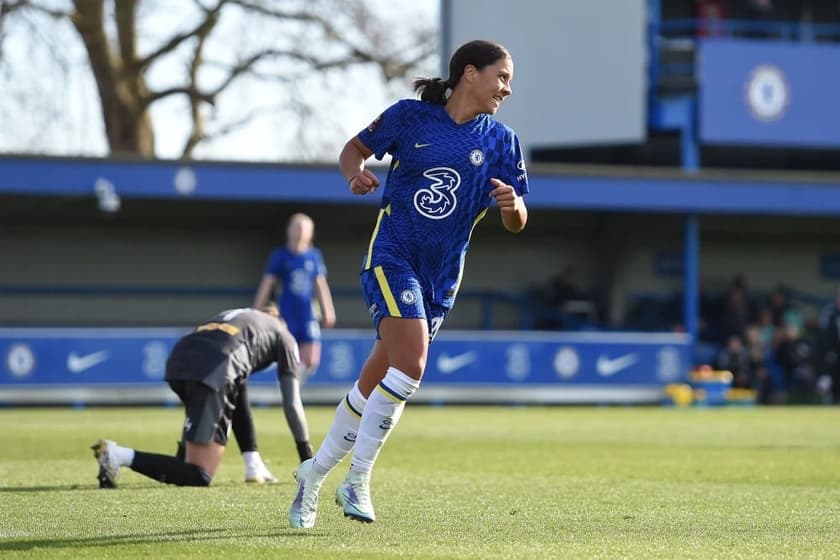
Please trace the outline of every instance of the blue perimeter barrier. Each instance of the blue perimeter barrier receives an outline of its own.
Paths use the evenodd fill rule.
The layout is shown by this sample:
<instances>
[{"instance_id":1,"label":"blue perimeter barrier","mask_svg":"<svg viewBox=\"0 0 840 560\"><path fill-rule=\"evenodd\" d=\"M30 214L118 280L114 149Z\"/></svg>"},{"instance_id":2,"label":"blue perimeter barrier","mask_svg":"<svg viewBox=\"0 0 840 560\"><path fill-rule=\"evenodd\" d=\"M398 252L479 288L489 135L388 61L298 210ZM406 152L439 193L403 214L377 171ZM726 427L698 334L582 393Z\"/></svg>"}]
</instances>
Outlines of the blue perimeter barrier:
<instances>
[{"instance_id":1,"label":"blue perimeter barrier","mask_svg":"<svg viewBox=\"0 0 840 560\"><path fill-rule=\"evenodd\" d=\"M568 403L624 404L661 402L663 385L685 381L690 365L691 338L684 334L668 333L587 332L571 333L502 331L451 331L441 333L432 345L422 387L413 400L432 404L461 403L555 404ZM0 404L8 406L19 404L56 404L82 406L93 404L177 404L177 399L163 380L166 360L173 345L189 329L169 328L0 328ZM336 403L353 383L373 344L373 332L367 330L333 330L324 332L322 363L302 388L305 403ZM254 404L275 404L281 401L274 370L255 373L249 382L249 392Z\"/></svg>"}]
</instances>

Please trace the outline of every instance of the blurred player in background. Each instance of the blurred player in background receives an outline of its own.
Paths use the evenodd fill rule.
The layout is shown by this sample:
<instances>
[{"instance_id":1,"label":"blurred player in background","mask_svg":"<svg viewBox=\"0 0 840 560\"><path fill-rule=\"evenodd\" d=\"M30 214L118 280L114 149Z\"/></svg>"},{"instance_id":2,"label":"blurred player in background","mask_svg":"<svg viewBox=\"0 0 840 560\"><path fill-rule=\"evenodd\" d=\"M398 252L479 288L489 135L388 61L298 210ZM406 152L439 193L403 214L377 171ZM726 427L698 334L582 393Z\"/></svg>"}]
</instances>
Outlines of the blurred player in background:
<instances>
[{"instance_id":1,"label":"blurred player in background","mask_svg":"<svg viewBox=\"0 0 840 560\"><path fill-rule=\"evenodd\" d=\"M525 166L516 133L492 117L503 100L510 95L514 64L506 48L488 41L473 41L462 46L451 56L448 78L418 79L414 85L422 100L402 100L390 107L344 146L338 162L353 194L373 194L380 182L364 164L372 154L381 159L387 152L393 156L379 212L361 272L362 290L378 336L357 382L338 407L333 424L313 460L304 461L295 472L299 487L289 512L291 527L313 527L316 516L319 490L328 473L355 447L348 476L338 488L336 499L347 517L369 523L376 519L369 491L370 474L380 449L398 421L408 398L419 388L430 343L453 304L461 281L465 256L474 226L484 217L493 199L500 209L502 225L514 234L526 227L527 211L522 196L529 191Z\"/></svg>"},{"instance_id":2,"label":"blurred player in background","mask_svg":"<svg viewBox=\"0 0 840 560\"><path fill-rule=\"evenodd\" d=\"M182 486L208 486L220 463L227 443L230 427L246 387L248 377L276 362L285 415L301 460L312 456L307 423L301 400L297 375L300 368L297 344L279 316L275 305L271 304L261 309L244 308L224 311L179 340L167 360L165 379L185 406L185 418L182 435L184 457L153 454L119 446L111 440L100 440L92 446L100 467L100 487L115 488L122 467L126 466L139 473L162 482ZM259 464L267 471L259 458Z\"/></svg>"},{"instance_id":3,"label":"blurred player in background","mask_svg":"<svg viewBox=\"0 0 840 560\"><path fill-rule=\"evenodd\" d=\"M326 277L327 271L321 252L313 246L314 222L309 216L298 212L290 218L287 230L287 243L285 247L279 247L271 253L252 306L258 308L271 300L278 282L282 285L279 301L280 313L299 345L302 363L305 369L303 380L319 366L321 351L319 322L313 306L316 297L320 306L321 318L324 328L332 328L335 324L335 312L330 290Z\"/></svg>"}]
</instances>

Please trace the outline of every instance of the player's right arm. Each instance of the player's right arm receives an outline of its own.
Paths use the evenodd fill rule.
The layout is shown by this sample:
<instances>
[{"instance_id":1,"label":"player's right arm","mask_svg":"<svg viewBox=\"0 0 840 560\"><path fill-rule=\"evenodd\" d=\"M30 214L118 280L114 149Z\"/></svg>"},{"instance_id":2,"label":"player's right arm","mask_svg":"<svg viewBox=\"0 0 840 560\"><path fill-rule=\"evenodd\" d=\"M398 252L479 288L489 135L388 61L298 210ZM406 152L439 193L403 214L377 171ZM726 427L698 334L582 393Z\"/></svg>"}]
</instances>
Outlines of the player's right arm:
<instances>
[{"instance_id":1,"label":"player's right arm","mask_svg":"<svg viewBox=\"0 0 840 560\"><path fill-rule=\"evenodd\" d=\"M266 304L270 300L277 283L277 277L272 274L265 273L262 278L257 289L252 307L256 309L259 309Z\"/></svg>"},{"instance_id":2,"label":"player's right arm","mask_svg":"<svg viewBox=\"0 0 840 560\"><path fill-rule=\"evenodd\" d=\"M353 194L367 194L375 191L379 184L378 178L370 171L365 168L365 161L372 156L380 160L388 153L394 154L399 142L400 134L404 131L403 120L404 114L412 109L418 101L404 100L394 104L389 107L364 129L346 143L339 156L339 167Z\"/></svg>"},{"instance_id":3,"label":"player's right arm","mask_svg":"<svg viewBox=\"0 0 840 560\"><path fill-rule=\"evenodd\" d=\"M374 153L356 136L355 136L346 143L339 156L339 167L341 172L347 181L352 193L357 194L367 194L375 191L379 185L379 181L375 174L369 170L365 169L365 161Z\"/></svg>"}]
</instances>

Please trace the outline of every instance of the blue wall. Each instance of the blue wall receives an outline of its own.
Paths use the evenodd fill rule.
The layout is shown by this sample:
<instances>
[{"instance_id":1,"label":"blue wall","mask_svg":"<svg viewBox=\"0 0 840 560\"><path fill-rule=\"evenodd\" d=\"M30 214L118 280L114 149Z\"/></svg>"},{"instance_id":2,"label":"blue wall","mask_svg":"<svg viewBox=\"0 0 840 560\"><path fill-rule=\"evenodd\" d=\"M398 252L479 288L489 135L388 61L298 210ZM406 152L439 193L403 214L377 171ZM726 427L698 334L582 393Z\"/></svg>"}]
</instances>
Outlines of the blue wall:
<instances>
[{"instance_id":1,"label":"blue wall","mask_svg":"<svg viewBox=\"0 0 840 560\"><path fill-rule=\"evenodd\" d=\"M658 402L665 384L685 380L689 365L690 337L684 334L652 333L579 333L442 331L432 347L418 400L428 402L611 403ZM0 330L0 403L160 403L175 399L163 379L167 354L186 329L85 328L21 328ZM304 386L304 398L309 402L335 402L347 391L368 355L374 339L371 330L325 331L322 364ZM258 401L278 402L276 372L269 370L255 376L248 386Z\"/></svg>"},{"instance_id":2,"label":"blue wall","mask_svg":"<svg viewBox=\"0 0 840 560\"><path fill-rule=\"evenodd\" d=\"M124 198L168 198L359 204L378 204L379 196L352 196L336 168L252 165L246 164L159 161L147 162L83 159L0 158L0 194L93 197L97 181L104 179L112 184L117 194ZM663 172L655 174L577 174L564 170L556 172L530 172L531 192L527 197L529 207L582 210L765 214L782 215L840 215L840 181L826 182L774 178L766 180L729 178L721 175L695 175L678 172ZM191 189L177 190L176 184L192 185ZM379 169L378 173L384 179L386 169Z\"/></svg>"}]
</instances>

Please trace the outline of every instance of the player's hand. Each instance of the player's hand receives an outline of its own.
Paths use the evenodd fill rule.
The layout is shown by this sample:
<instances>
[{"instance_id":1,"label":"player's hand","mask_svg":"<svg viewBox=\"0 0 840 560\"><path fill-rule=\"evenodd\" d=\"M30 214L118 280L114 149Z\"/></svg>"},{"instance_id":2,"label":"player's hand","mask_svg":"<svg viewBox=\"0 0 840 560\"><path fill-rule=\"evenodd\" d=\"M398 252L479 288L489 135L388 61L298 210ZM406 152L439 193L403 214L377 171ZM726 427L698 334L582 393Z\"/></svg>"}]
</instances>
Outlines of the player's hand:
<instances>
[{"instance_id":1,"label":"player's hand","mask_svg":"<svg viewBox=\"0 0 840 560\"><path fill-rule=\"evenodd\" d=\"M490 181L495 187L488 195L495 199L500 209L512 211L516 209L519 198L513 187L496 178L491 178Z\"/></svg>"},{"instance_id":2,"label":"player's hand","mask_svg":"<svg viewBox=\"0 0 840 560\"><path fill-rule=\"evenodd\" d=\"M366 169L349 180L350 189L352 193L362 195L374 192L380 184L378 179L374 173Z\"/></svg>"},{"instance_id":3,"label":"player's hand","mask_svg":"<svg viewBox=\"0 0 840 560\"><path fill-rule=\"evenodd\" d=\"M336 322L335 314L325 314L322 320L322 326L325 328L330 329L334 327Z\"/></svg>"}]
</instances>

